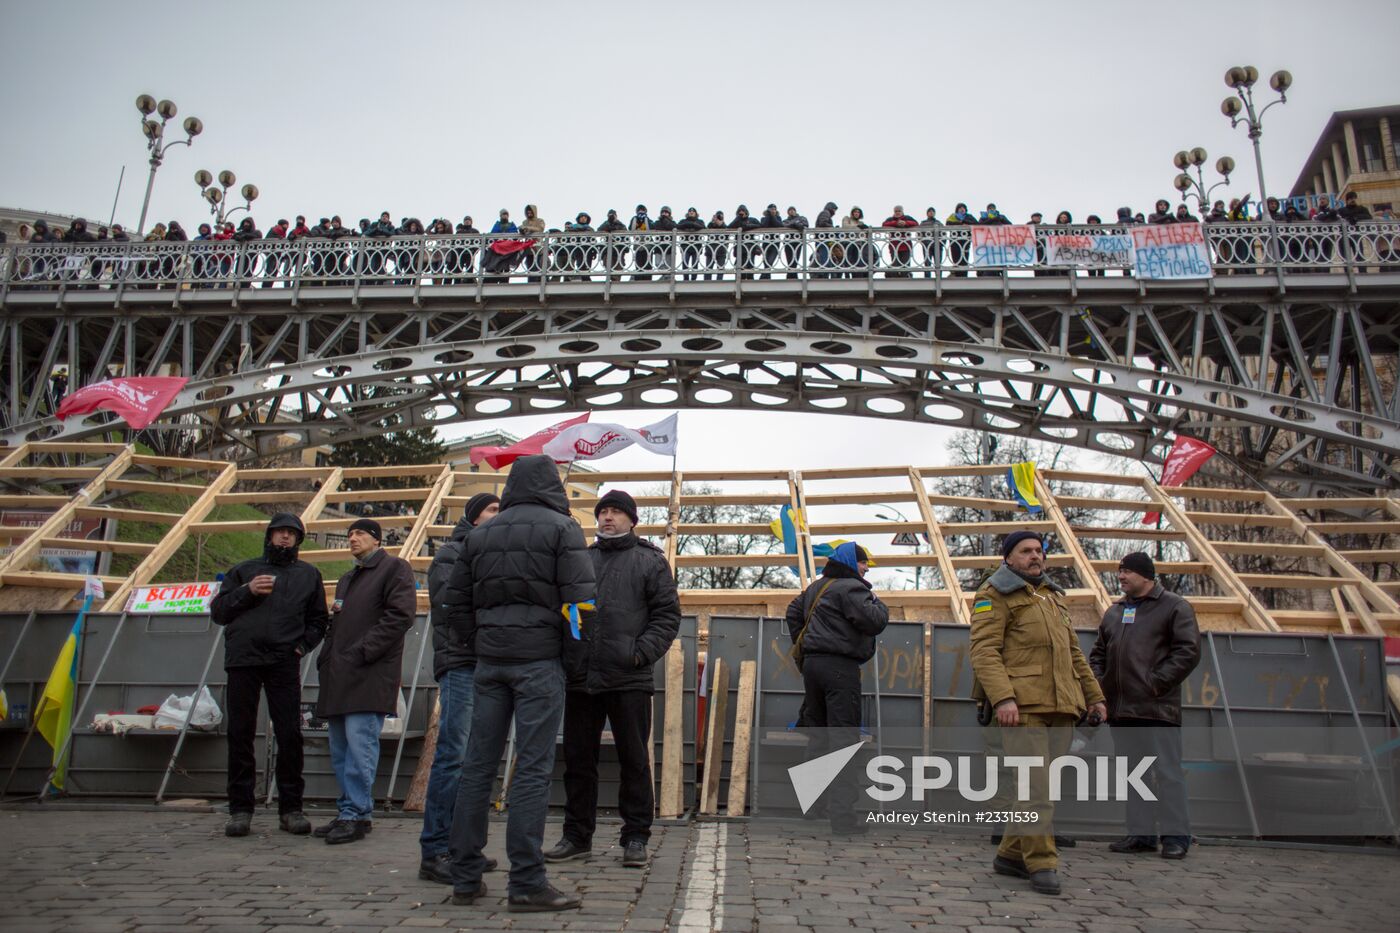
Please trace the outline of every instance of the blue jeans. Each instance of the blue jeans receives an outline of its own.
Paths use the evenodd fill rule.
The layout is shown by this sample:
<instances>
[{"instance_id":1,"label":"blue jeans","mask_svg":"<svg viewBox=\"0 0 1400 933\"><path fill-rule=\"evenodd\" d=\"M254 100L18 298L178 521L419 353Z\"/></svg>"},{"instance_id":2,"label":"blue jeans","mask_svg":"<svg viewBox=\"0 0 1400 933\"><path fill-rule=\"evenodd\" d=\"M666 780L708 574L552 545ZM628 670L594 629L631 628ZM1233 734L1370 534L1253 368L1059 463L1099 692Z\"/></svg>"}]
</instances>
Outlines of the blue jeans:
<instances>
[{"instance_id":1,"label":"blue jeans","mask_svg":"<svg viewBox=\"0 0 1400 933\"><path fill-rule=\"evenodd\" d=\"M330 751L333 769L341 794L337 802L339 818L343 820L372 820L374 804L373 786L379 759L379 737L385 717L382 713L361 712L328 717Z\"/></svg>"},{"instance_id":2,"label":"blue jeans","mask_svg":"<svg viewBox=\"0 0 1400 933\"><path fill-rule=\"evenodd\" d=\"M503 665L479 660L475 675L476 697L471 726L472 741L462 773L450 835L454 892L476 893L486 863L482 851L487 841L490 798L513 718L516 731L516 760L509 787L506 844L510 865L508 895L533 893L548 883L542 846L557 739L564 706L565 682L561 661L555 659Z\"/></svg>"},{"instance_id":3,"label":"blue jeans","mask_svg":"<svg viewBox=\"0 0 1400 933\"><path fill-rule=\"evenodd\" d=\"M420 840L422 859L427 860L449 852L449 833L458 792L459 780L469 738L475 693L474 686L475 666L446 671L439 683L439 731L425 799L424 822Z\"/></svg>"}]
</instances>

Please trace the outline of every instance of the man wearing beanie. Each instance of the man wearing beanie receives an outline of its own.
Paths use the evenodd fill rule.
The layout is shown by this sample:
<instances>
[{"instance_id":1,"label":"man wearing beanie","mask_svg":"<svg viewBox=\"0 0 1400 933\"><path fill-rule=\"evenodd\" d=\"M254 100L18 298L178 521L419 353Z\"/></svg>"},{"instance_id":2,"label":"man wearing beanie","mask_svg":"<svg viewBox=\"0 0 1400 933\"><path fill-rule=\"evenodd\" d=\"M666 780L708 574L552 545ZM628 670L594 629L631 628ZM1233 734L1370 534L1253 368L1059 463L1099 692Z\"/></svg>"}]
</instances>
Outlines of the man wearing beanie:
<instances>
[{"instance_id":1,"label":"man wearing beanie","mask_svg":"<svg viewBox=\"0 0 1400 933\"><path fill-rule=\"evenodd\" d=\"M1155 755L1155 761L1144 776L1157 801L1146 801L1131 793L1126 805L1128 835L1108 846L1114 853L1156 852L1160 837L1162 858L1184 859L1191 841L1182 755L1180 686L1200 662L1200 635L1194 611L1186 599L1165 590L1156 579L1154 561L1144 552L1134 552L1123 557L1116 575L1124 597L1106 610L1089 660L1106 696L1115 752L1134 761Z\"/></svg>"},{"instance_id":2,"label":"man wearing beanie","mask_svg":"<svg viewBox=\"0 0 1400 933\"><path fill-rule=\"evenodd\" d=\"M888 608L877 598L865 576L870 563L868 553L853 541L839 545L824 565L821 577L790 603L784 620L795 647L793 654L803 678L805 693L798 724L810 730L806 758L812 760L860 741L861 709L860 666L875 656L876 638L888 625ZM868 829L853 812L858 792L854 776L864 770L853 766L845 768L827 791L827 814L833 833L862 834Z\"/></svg>"},{"instance_id":3,"label":"man wearing beanie","mask_svg":"<svg viewBox=\"0 0 1400 933\"><path fill-rule=\"evenodd\" d=\"M484 492L471 496L448 541L438 548L427 573L433 630L434 676L438 683L439 726L425 798L423 828L420 838L421 857L418 878L451 885L449 835L463 760L470 735L470 723L474 700L475 654L458 640L447 621L446 593L449 577L470 531L495 517L499 510L499 496ZM487 871L495 869L495 859L487 859Z\"/></svg>"},{"instance_id":4,"label":"man wearing beanie","mask_svg":"<svg viewBox=\"0 0 1400 933\"><path fill-rule=\"evenodd\" d=\"M654 688L653 665L665 655L678 633L681 614L675 581L662 551L633 532L639 518L634 498L622 490L609 490L595 503L596 538L589 550L597 583L597 617L581 633L581 640L566 639L564 657L567 686L564 726L566 808L562 840L544 856L550 862L589 858L596 822L599 750L604 723L609 723L620 764L618 811L622 821L620 840L624 867L645 867L654 807L650 741Z\"/></svg>"},{"instance_id":5,"label":"man wearing beanie","mask_svg":"<svg viewBox=\"0 0 1400 933\"><path fill-rule=\"evenodd\" d=\"M340 793L337 818L315 831L329 844L351 843L363 838L372 828L373 786L379 761L379 736L385 717L396 712L401 677L403 641L416 616L416 585L410 563L381 549L382 531L377 521L363 517L349 525L349 547L355 566L337 582L329 634L318 658L319 691L316 715L328 721L331 759Z\"/></svg>"},{"instance_id":6,"label":"man wearing beanie","mask_svg":"<svg viewBox=\"0 0 1400 933\"><path fill-rule=\"evenodd\" d=\"M279 512L267 525L262 556L237 564L225 576L210 608L212 620L225 628L224 648L227 677L228 794L230 817L224 832L233 838L248 835L255 806L256 763L255 748L260 693L264 694L278 749L276 764L280 829L300 836L312 830L301 808L304 790L301 724L300 658L322 642L328 620L322 576L316 567L297 558L305 527L297 516Z\"/></svg>"},{"instance_id":7,"label":"man wearing beanie","mask_svg":"<svg viewBox=\"0 0 1400 933\"><path fill-rule=\"evenodd\" d=\"M1062 589L1047 577L1043 540L1034 532L1023 530L1006 535L1002 547L1003 563L976 592L972 608L970 656L974 674L973 698L990 710L1000 729L1006 755L1038 757L1045 764L1067 753L1074 725L1088 712L1102 720L1107 714L1100 688L1079 647ZM1036 816L1007 826L992 865L996 873L1029 879L1034 890L1056 896L1061 890L1057 872L1059 860L1052 826L1053 806L1049 798L1048 766L1029 769L1029 799L1016 801L1013 808ZM1038 835L1011 835L1012 827L1035 826Z\"/></svg>"},{"instance_id":8,"label":"man wearing beanie","mask_svg":"<svg viewBox=\"0 0 1400 933\"><path fill-rule=\"evenodd\" d=\"M464 763L450 835L454 905L472 905L486 896L484 847L488 838L490 797L513 721L515 728L515 766L509 790L506 846L511 862L506 894L508 911L554 911L581 907L578 895L562 893L550 884L541 849L556 745L564 705L565 677L561 660L565 639L572 638L572 619L586 631L593 621L583 609L595 600L595 578L581 529L573 518L555 462L546 455L519 457L511 467L497 517L467 536L444 597L449 623L460 642L477 657L470 746Z\"/></svg>"}]
</instances>

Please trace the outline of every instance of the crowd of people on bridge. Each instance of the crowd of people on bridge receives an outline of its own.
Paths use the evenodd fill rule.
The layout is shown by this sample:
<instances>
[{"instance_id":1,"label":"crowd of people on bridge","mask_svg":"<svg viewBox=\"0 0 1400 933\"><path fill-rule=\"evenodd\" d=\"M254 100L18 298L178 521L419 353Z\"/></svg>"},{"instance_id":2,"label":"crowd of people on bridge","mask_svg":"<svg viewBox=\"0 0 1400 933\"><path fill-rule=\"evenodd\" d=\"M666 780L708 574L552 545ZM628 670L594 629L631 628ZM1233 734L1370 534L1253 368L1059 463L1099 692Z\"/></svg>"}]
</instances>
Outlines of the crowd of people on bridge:
<instances>
[{"instance_id":1,"label":"crowd of people on bridge","mask_svg":"<svg viewBox=\"0 0 1400 933\"><path fill-rule=\"evenodd\" d=\"M479 273L498 282L520 267L532 282L543 267L577 280L589 279L601 260L607 272L627 271L635 282L678 271L685 280L720 279L726 271L766 279L775 269L789 275L808 261L824 277L855 276L879 267L888 276L909 275L904 269L919 266L928 277L946 265L950 276L966 275L970 252L965 239L940 235L938 231L1016 223L992 202L976 213L961 201L946 217L930 205L919 219L897 204L878 226L891 232L884 245L875 245L860 233L875 228L858 205L843 212L831 200L817 213L814 225L794 204L781 211L775 202L755 214L741 203L730 218L720 209L705 217L693 206L680 215L663 205L655 217L640 203L625 223L614 208L595 226L590 212L581 211L560 226L548 226L535 204L527 204L518 224L504 208L484 232L469 214L456 223L440 216L426 225L416 217L401 217L396 224L388 211L349 227L338 214L321 218L312 226L305 215L280 219L264 233L250 215L238 222L201 223L192 238L177 220L157 224L137 242L225 242L236 248L192 254L187 268L177 268L178 254L125 264L98 256L87 263L87 278L99 281L105 272L139 281L167 281L181 274L198 287L261 277L263 285L297 274L313 283L356 276L393 284L411 284L428 275L436 284L458 282ZM1268 198L1261 209L1249 199L1216 200L1201 219L1184 202L1173 209L1166 199L1158 199L1150 215L1122 206L1108 222L1091 212L1077 226L1119 229L1140 224L1206 223L1355 224L1395 219L1388 206L1375 218L1352 191L1340 206L1324 194L1313 200ZM19 241L40 245L67 243L83 246L134 242L120 223L93 230L79 217L64 231L40 219L20 226ZM72 277L73 267L37 255L16 264L9 274L27 281ZM679 250L653 241L613 245L607 234L674 234ZM1248 250L1227 235L1216 250L1219 264L1246 263ZM1024 223L1050 228L1076 226L1074 215L1062 209L1048 222L1044 213L1032 212ZM437 248L433 237L481 236L485 233L503 238L477 246L454 241ZM810 228L833 230L831 241L819 241L809 257L802 234ZM544 234L557 234L544 246L532 241ZM1388 258L1394 246L1386 236L1383 251ZM404 242L409 237L424 238L422 245ZM300 240L319 245L292 248Z\"/></svg>"}]
</instances>

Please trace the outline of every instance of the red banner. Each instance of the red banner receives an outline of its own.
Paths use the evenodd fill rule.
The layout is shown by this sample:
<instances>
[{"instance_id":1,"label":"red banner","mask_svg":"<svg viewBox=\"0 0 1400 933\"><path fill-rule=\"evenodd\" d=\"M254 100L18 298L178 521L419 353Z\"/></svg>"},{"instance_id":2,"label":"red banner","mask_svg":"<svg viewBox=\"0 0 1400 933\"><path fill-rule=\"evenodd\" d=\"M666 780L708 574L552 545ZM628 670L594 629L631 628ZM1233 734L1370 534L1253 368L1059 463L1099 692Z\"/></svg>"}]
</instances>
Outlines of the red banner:
<instances>
[{"instance_id":1,"label":"red banner","mask_svg":"<svg viewBox=\"0 0 1400 933\"><path fill-rule=\"evenodd\" d=\"M519 457L543 453L545 445L565 429L588 421L591 413L586 413L582 415L548 427L517 442L508 446L484 446L470 448L469 457L472 464L479 464L483 459L494 469L499 469L512 463Z\"/></svg>"},{"instance_id":2,"label":"red banner","mask_svg":"<svg viewBox=\"0 0 1400 933\"><path fill-rule=\"evenodd\" d=\"M1216 449L1206 442L1178 434L1165 460L1160 486L1174 487L1183 485L1216 453ZM1160 521L1160 512L1149 512L1143 518L1143 524L1155 524Z\"/></svg>"},{"instance_id":3,"label":"red banner","mask_svg":"<svg viewBox=\"0 0 1400 933\"><path fill-rule=\"evenodd\" d=\"M62 420L74 415L84 415L100 409L112 411L124 419L131 428L139 430L152 424L169 405L189 381L184 377L121 377L83 387L64 397L56 414Z\"/></svg>"}]
</instances>

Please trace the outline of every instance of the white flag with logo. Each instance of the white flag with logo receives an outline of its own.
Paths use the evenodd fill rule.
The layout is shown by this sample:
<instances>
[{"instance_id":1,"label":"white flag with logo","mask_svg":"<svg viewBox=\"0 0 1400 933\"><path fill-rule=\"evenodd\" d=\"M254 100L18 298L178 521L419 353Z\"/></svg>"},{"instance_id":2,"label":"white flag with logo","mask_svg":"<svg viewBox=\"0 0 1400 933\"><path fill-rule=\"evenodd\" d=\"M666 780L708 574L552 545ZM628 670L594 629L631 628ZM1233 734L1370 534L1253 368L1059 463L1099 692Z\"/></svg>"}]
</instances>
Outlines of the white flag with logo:
<instances>
[{"instance_id":1,"label":"white flag with logo","mask_svg":"<svg viewBox=\"0 0 1400 933\"><path fill-rule=\"evenodd\" d=\"M543 453L550 456L558 463L599 459L636 444L656 454L675 455L677 447L678 414L673 414L666 419L638 429L633 429L617 424L589 422L573 425L562 431L543 447Z\"/></svg>"}]
</instances>

